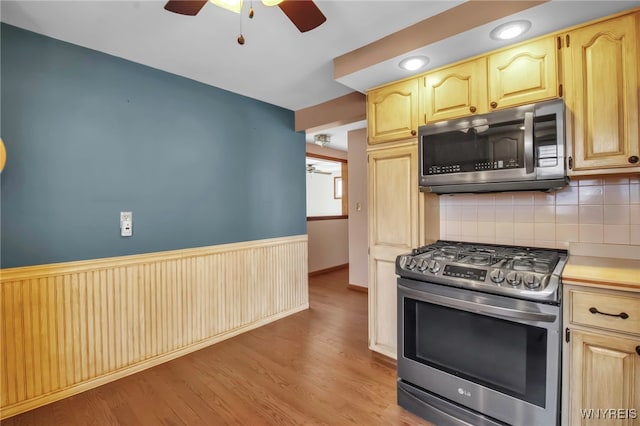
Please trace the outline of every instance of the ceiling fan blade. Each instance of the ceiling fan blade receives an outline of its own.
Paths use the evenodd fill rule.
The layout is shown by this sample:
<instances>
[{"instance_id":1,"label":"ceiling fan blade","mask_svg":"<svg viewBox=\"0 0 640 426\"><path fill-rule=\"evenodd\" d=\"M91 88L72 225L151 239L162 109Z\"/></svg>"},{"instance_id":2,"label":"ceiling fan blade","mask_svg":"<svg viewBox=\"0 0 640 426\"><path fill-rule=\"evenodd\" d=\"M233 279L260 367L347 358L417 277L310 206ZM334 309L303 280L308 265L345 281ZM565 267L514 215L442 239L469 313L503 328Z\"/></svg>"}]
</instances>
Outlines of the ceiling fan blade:
<instances>
[{"instance_id":1,"label":"ceiling fan blade","mask_svg":"<svg viewBox=\"0 0 640 426\"><path fill-rule=\"evenodd\" d=\"M169 0L164 7L168 11L184 15L195 16L202 8L206 4L208 0Z\"/></svg>"},{"instance_id":2,"label":"ceiling fan blade","mask_svg":"<svg viewBox=\"0 0 640 426\"><path fill-rule=\"evenodd\" d=\"M285 0L277 5L299 30L301 32L307 32L319 26L326 21L326 17L324 15L312 0Z\"/></svg>"}]
</instances>

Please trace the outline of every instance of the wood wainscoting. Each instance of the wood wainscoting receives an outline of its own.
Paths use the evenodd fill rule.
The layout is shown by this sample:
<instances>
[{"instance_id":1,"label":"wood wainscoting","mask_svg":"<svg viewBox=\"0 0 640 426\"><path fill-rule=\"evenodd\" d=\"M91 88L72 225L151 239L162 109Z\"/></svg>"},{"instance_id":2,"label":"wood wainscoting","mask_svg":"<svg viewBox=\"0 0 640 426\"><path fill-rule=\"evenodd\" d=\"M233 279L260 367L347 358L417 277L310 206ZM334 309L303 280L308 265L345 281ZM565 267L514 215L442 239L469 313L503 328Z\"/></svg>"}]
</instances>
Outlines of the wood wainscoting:
<instances>
[{"instance_id":1,"label":"wood wainscoting","mask_svg":"<svg viewBox=\"0 0 640 426\"><path fill-rule=\"evenodd\" d=\"M78 393L172 359L308 308L307 235L104 259L5 269L0 272L0 418L5 418Z\"/></svg>"}]
</instances>

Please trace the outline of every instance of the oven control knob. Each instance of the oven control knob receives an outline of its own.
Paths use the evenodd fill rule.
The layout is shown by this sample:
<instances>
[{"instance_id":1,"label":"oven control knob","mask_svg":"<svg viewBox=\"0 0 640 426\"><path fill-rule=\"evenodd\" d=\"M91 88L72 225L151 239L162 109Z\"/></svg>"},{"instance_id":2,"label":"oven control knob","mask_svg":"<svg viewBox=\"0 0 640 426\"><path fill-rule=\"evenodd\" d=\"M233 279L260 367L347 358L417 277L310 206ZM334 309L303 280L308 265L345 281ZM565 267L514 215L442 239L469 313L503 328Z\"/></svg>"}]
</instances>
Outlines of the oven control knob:
<instances>
[{"instance_id":1,"label":"oven control knob","mask_svg":"<svg viewBox=\"0 0 640 426\"><path fill-rule=\"evenodd\" d=\"M532 274L526 274L524 278L524 285L530 289L534 289L540 287L541 282L539 278Z\"/></svg>"},{"instance_id":2,"label":"oven control knob","mask_svg":"<svg viewBox=\"0 0 640 426\"><path fill-rule=\"evenodd\" d=\"M429 263L427 260L423 259L421 259L418 263L418 270L422 272L424 272L428 267Z\"/></svg>"},{"instance_id":3,"label":"oven control knob","mask_svg":"<svg viewBox=\"0 0 640 426\"><path fill-rule=\"evenodd\" d=\"M510 272L506 277L506 281L511 285L515 287L516 286L520 285L522 281L522 279L521 275L516 273L517 272Z\"/></svg>"},{"instance_id":4,"label":"oven control knob","mask_svg":"<svg viewBox=\"0 0 640 426\"><path fill-rule=\"evenodd\" d=\"M433 261L433 259L429 264L429 268L428 268L430 272L435 274L436 273L440 271L441 267L441 266L437 261Z\"/></svg>"},{"instance_id":5,"label":"oven control knob","mask_svg":"<svg viewBox=\"0 0 640 426\"><path fill-rule=\"evenodd\" d=\"M504 281L505 277L505 275L503 271L499 269L495 269L489 274L491 280L496 283L500 283Z\"/></svg>"},{"instance_id":6,"label":"oven control knob","mask_svg":"<svg viewBox=\"0 0 640 426\"><path fill-rule=\"evenodd\" d=\"M417 265L417 264L416 260L412 257L406 259L406 268L410 270L414 270Z\"/></svg>"}]
</instances>

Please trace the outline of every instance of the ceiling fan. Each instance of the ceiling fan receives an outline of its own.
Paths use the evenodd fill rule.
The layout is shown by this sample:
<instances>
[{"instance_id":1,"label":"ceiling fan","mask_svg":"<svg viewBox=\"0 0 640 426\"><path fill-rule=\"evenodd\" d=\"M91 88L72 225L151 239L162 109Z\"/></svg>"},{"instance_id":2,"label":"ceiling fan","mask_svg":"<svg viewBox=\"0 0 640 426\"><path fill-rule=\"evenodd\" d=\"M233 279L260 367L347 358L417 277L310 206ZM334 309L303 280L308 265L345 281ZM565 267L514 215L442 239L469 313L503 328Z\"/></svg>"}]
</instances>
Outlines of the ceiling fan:
<instances>
[{"instance_id":1,"label":"ceiling fan","mask_svg":"<svg viewBox=\"0 0 640 426\"><path fill-rule=\"evenodd\" d=\"M313 164L307 164L306 166L306 170L309 174L314 173L321 174L330 175L333 173L329 172L322 171L318 169L317 169L315 165Z\"/></svg>"},{"instance_id":2,"label":"ceiling fan","mask_svg":"<svg viewBox=\"0 0 640 426\"><path fill-rule=\"evenodd\" d=\"M312 0L262 0L262 3L267 6L273 6L277 5L298 29L301 32L307 32L319 26L327 20L324 15ZM169 0L164 7L167 10L178 14L194 16L201 10L208 1L229 10L239 13L241 12L243 0ZM249 12L249 17L253 17L253 9L251 8Z\"/></svg>"}]
</instances>

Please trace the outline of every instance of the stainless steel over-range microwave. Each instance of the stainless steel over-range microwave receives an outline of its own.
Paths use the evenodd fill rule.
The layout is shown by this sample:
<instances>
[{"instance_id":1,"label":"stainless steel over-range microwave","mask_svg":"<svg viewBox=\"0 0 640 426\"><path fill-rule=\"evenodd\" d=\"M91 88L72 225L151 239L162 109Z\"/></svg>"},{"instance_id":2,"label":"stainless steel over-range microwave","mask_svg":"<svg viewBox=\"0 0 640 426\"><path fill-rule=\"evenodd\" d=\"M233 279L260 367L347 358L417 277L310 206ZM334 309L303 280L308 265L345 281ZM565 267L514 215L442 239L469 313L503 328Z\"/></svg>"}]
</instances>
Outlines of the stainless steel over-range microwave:
<instances>
[{"instance_id":1,"label":"stainless steel over-range microwave","mask_svg":"<svg viewBox=\"0 0 640 426\"><path fill-rule=\"evenodd\" d=\"M422 190L436 193L493 192L525 190L549 190L561 188L567 184L565 156L564 104L562 98L453 120L420 126L418 134L419 150L419 185Z\"/></svg>"}]
</instances>

